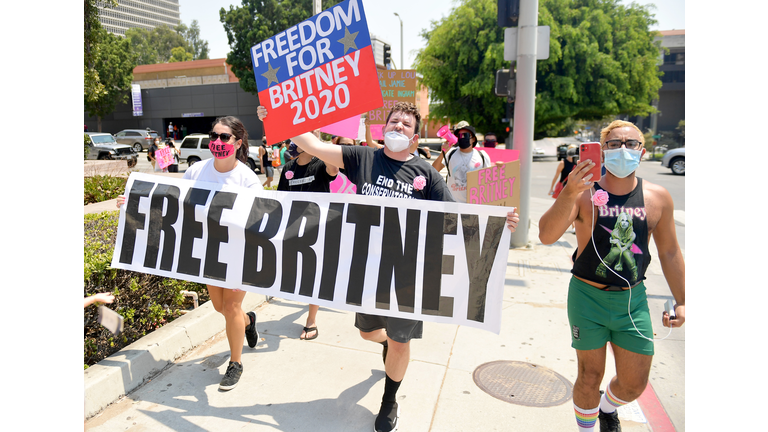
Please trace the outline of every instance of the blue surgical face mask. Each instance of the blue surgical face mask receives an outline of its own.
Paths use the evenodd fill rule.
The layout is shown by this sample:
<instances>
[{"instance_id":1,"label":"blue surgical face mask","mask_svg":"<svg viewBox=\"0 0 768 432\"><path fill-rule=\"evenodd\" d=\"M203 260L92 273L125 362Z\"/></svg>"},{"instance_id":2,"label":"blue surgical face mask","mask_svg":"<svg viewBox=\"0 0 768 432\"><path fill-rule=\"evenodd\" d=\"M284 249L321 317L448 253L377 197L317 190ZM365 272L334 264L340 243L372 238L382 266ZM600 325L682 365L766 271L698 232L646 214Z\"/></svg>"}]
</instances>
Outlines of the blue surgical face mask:
<instances>
[{"instance_id":1,"label":"blue surgical face mask","mask_svg":"<svg viewBox=\"0 0 768 432\"><path fill-rule=\"evenodd\" d=\"M628 176L638 168L642 154L642 150L635 150L623 148L618 149L604 150L604 165L608 172L619 178L624 178Z\"/></svg>"}]
</instances>

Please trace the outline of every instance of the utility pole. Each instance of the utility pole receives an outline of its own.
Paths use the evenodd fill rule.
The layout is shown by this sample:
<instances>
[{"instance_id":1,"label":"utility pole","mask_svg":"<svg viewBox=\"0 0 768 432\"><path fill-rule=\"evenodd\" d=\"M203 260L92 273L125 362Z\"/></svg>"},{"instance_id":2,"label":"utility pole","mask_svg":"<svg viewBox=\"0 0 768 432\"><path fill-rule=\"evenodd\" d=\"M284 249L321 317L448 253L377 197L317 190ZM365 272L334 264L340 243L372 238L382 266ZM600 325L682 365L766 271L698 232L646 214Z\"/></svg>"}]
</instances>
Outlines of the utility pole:
<instances>
[{"instance_id":1,"label":"utility pole","mask_svg":"<svg viewBox=\"0 0 768 432\"><path fill-rule=\"evenodd\" d=\"M516 76L516 84L514 110L514 117L510 124L513 135L513 148L519 151L520 173L520 206L517 210L520 218L516 231L511 234L510 247L526 247L528 243L528 236L530 225L530 208L532 153L534 124L537 53L538 0L520 0L517 45Z\"/></svg>"},{"instance_id":2,"label":"utility pole","mask_svg":"<svg viewBox=\"0 0 768 432\"><path fill-rule=\"evenodd\" d=\"M322 10L321 0L314 0L313 9L313 15L315 15L319 14Z\"/></svg>"},{"instance_id":3,"label":"utility pole","mask_svg":"<svg viewBox=\"0 0 768 432\"><path fill-rule=\"evenodd\" d=\"M401 18L399 14L395 12L394 15L397 16L400 21L400 33L401 51L400 49L401 57L401 69L404 69L403 50L403 23Z\"/></svg>"}]
</instances>

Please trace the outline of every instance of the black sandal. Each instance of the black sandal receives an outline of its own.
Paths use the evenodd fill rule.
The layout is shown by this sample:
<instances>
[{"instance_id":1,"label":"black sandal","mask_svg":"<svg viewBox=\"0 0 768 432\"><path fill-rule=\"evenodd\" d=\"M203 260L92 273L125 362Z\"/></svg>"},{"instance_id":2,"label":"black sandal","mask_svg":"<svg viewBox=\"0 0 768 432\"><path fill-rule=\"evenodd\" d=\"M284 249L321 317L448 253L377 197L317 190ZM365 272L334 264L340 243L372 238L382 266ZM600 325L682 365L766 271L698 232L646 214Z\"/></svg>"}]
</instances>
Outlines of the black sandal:
<instances>
[{"instance_id":1,"label":"black sandal","mask_svg":"<svg viewBox=\"0 0 768 432\"><path fill-rule=\"evenodd\" d=\"M303 331L307 334L310 332L314 331L315 332L314 336L310 337L306 337L300 340L312 340L316 339L319 335L319 331L318 331L317 327L313 327L309 328L307 327L303 327Z\"/></svg>"}]
</instances>

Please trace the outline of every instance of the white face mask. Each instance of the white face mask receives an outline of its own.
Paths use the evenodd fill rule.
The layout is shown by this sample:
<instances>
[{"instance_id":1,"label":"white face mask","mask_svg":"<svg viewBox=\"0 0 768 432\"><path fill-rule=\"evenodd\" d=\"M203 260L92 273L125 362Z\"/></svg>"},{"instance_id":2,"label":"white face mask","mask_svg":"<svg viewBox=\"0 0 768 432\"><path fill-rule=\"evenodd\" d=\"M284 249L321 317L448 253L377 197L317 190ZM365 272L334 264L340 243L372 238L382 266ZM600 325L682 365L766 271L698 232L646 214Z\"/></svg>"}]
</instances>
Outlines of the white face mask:
<instances>
[{"instance_id":1,"label":"white face mask","mask_svg":"<svg viewBox=\"0 0 768 432\"><path fill-rule=\"evenodd\" d=\"M405 135L395 131L391 131L386 133L384 137L385 145L391 152L397 153L402 151L408 149L410 145L410 140L414 137L409 138Z\"/></svg>"}]
</instances>

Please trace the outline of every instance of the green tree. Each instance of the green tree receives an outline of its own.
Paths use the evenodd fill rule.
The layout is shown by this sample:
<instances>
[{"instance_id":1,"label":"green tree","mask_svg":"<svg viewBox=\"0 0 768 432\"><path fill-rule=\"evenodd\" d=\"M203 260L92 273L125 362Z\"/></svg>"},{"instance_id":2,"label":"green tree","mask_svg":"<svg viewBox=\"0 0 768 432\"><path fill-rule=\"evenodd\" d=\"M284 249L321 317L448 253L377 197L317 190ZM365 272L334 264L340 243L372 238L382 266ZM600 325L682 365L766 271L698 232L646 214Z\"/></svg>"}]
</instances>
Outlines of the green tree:
<instances>
[{"instance_id":1,"label":"green tree","mask_svg":"<svg viewBox=\"0 0 768 432\"><path fill-rule=\"evenodd\" d=\"M101 121L103 117L113 112L117 103L125 103L129 97L133 75L133 70L136 65L135 56L131 49L130 42L126 39L109 33L101 28L99 37L101 41L98 54L94 60L94 68L97 72L100 80L104 87L104 92L91 100L85 98L85 108L89 115L98 117L98 131L101 132Z\"/></svg>"},{"instance_id":2,"label":"green tree","mask_svg":"<svg viewBox=\"0 0 768 432\"><path fill-rule=\"evenodd\" d=\"M200 28L197 20L193 20L189 28L185 34L185 37L191 48L194 60L207 59L209 58L209 52L208 41L201 39L200 34Z\"/></svg>"},{"instance_id":3,"label":"green tree","mask_svg":"<svg viewBox=\"0 0 768 432\"><path fill-rule=\"evenodd\" d=\"M242 7L230 6L229 11L220 8L220 20L227 34L230 51L227 56L227 62L239 80L242 89L253 94L258 92L252 67L250 48L260 42L309 18L313 15L313 0L242 0ZM334 0L322 0L322 8L327 9L338 2Z\"/></svg>"},{"instance_id":4,"label":"green tree","mask_svg":"<svg viewBox=\"0 0 768 432\"><path fill-rule=\"evenodd\" d=\"M84 96L85 100L93 100L103 94L105 90L94 67L94 62L99 50L100 34L101 25L98 19L99 13L99 6L106 8L117 6L117 0L84 0Z\"/></svg>"},{"instance_id":5,"label":"green tree","mask_svg":"<svg viewBox=\"0 0 768 432\"><path fill-rule=\"evenodd\" d=\"M184 48L180 47L172 48L172 55L170 59L169 58L169 62L174 62L193 61L193 53L187 53Z\"/></svg>"},{"instance_id":6,"label":"green tree","mask_svg":"<svg viewBox=\"0 0 768 432\"><path fill-rule=\"evenodd\" d=\"M423 30L421 35L428 43L417 55L414 67L422 77L422 83L431 90L430 118L448 117L453 124L465 119L480 132L502 130L506 125L500 121L505 115L505 99L494 95L495 70L509 67L509 63L503 61L503 48L504 30L497 25L497 0L463 0L452 10L450 15L438 21L432 21L430 30Z\"/></svg>"},{"instance_id":7,"label":"green tree","mask_svg":"<svg viewBox=\"0 0 768 432\"><path fill-rule=\"evenodd\" d=\"M578 120L598 120L611 115L647 115L654 111L650 101L657 97L661 85L657 64L660 46L653 40L657 33L648 30L656 22L647 7L634 4L625 7L616 0L541 0L539 4L539 25L550 25L550 58L537 63L535 118L535 137L572 132L568 126ZM462 0L449 16L433 23L431 29L421 32L428 45L417 55L415 67L433 94L432 117L447 117L453 121L466 120L481 130L499 130L506 125L499 120L505 115L503 98L494 96L495 70L509 67L510 63L503 61L503 31L496 23L497 8L495 0Z\"/></svg>"},{"instance_id":8,"label":"green tree","mask_svg":"<svg viewBox=\"0 0 768 432\"><path fill-rule=\"evenodd\" d=\"M153 64L170 62L173 55L173 48L182 48L185 52L194 54L194 48L187 39L187 35L190 30L187 26L182 23L173 28L162 26L157 27L152 30L148 30L139 28L131 28L126 31L126 37L130 42L131 48L137 55L137 64ZM207 49L207 41L201 41L204 43Z\"/></svg>"}]
</instances>

